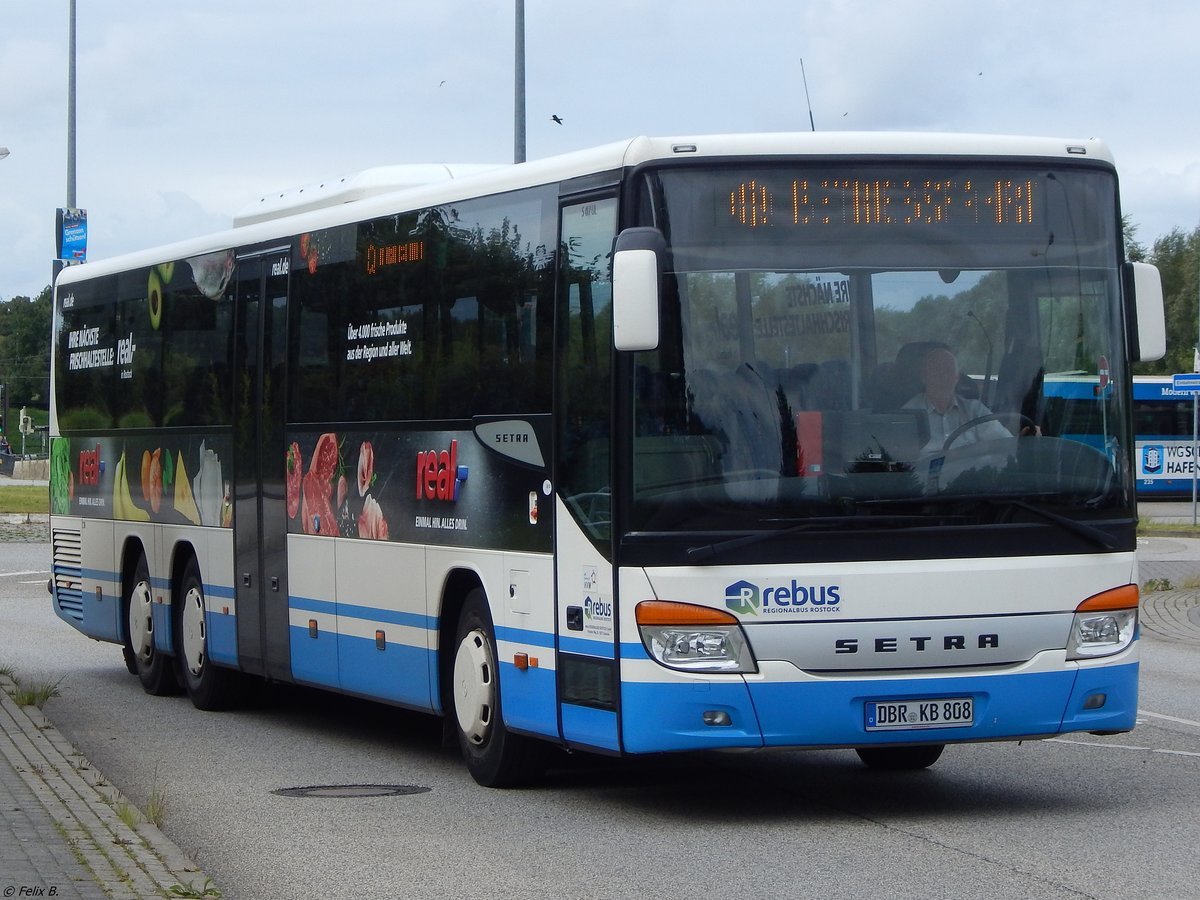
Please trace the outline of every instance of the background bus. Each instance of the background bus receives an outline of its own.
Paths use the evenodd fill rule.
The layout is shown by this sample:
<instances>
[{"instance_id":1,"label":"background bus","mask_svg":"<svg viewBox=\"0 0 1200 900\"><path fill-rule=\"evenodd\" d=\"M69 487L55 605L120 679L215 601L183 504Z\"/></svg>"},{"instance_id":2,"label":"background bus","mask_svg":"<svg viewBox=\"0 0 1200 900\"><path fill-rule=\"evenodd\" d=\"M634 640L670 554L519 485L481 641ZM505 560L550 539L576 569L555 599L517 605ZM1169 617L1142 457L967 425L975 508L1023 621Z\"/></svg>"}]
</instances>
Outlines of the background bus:
<instances>
[{"instance_id":1,"label":"background bus","mask_svg":"<svg viewBox=\"0 0 1200 900\"><path fill-rule=\"evenodd\" d=\"M1173 390L1171 375L1134 375L1132 379L1132 402L1135 448L1134 457L1136 492L1140 499L1190 498L1193 487L1193 394ZM1049 402L1064 404L1065 434L1076 440L1096 445L1104 426L1098 419L1099 407L1096 402L1098 379L1075 376L1049 376L1045 382Z\"/></svg>"},{"instance_id":2,"label":"background bus","mask_svg":"<svg viewBox=\"0 0 1200 900\"><path fill-rule=\"evenodd\" d=\"M151 695L182 689L204 710L237 703L247 677L307 684L439 714L480 784L509 785L534 774L545 746L618 754L730 748L847 747L873 767L928 767L947 744L1127 730L1135 723L1138 663L1132 420L1127 391L1103 390L1094 397L1096 441L1072 440L1064 407L1046 402L1046 371L1127 383L1127 349L1153 359L1164 347L1158 272L1123 260L1115 166L1099 141L837 133L636 140L407 190L312 198L295 215L255 216L228 232L63 271L55 287L51 482L54 610L81 633L123 646L126 664ZM957 352L961 397L935 433L921 386L925 358Z\"/></svg>"}]
</instances>

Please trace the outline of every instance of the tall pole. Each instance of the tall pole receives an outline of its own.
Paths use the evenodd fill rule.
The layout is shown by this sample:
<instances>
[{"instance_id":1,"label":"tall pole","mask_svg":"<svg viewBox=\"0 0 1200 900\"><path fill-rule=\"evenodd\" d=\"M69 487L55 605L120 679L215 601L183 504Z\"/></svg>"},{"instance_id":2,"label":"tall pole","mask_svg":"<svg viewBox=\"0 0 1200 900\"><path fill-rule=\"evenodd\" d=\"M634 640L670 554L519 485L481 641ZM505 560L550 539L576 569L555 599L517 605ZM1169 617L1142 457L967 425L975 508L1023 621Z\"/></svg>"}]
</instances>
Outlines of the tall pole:
<instances>
[{"instance_id":1,"label":"tall pole","mask_svg":"<svg viewBox=\"0 0 1200 900\"><path fill-rule=\"evenodd\" d=\"M526 161L526 120L525 97L525 43L524 0L515 0L515 79L514 92L515 96L514 109L514 163L522 163Z\"/></svg>"},{"instance_id":2,"label":"tall pole","mask_svg":"<svg viewBox=\"0 0 1200 900\"><path fill-rule=\"evenodd\" d=\"M803 59L800 57L800 63L802 74L802 80L806 97L806 101L810 123L810 130L815 133L815 124L813 116Z\"/></svg>"},{"instance_id":3,"label":"tall pole","mask_svg":"<svg viewBox=\"0 0 1200 900\"><path fill-rule=\"evenodd\" d=\"M67 157L67 190L66 207L76 208L76 25L76 0L69 0L68 81Z\"/></svg>"}]
</instances>

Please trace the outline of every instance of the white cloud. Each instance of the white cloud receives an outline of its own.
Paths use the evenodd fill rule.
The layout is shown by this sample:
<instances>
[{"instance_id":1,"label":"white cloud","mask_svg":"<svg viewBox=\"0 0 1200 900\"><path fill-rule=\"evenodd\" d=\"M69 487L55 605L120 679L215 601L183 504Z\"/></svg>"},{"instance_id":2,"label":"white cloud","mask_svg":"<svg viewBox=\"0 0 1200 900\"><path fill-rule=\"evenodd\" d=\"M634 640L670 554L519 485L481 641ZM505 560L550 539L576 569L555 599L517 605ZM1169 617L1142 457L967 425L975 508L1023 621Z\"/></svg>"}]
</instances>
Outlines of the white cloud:
<instances>
[{"instance_id":1,"label":"white cloud","mask_svg":"<svg viewBox=\"0 0 1200 900\"><path fill-rule=\"evenodd\" d=\"M1200 31L1200 7L1186 0L1155 3L1153 16L1080 0L1047 4L1025 0L910 0L904 2L760 0L739 4L718 0L526 0L528 156L534 158L639 135L809 129L801 57L817 129L904 129L1046 134L1107 139L1122 171L1123 203L1145 244L1174 226L1192 229L1200 216L1191 87L1198 80L1191 36ZM380 4L366 0L249 4L235 0L210 0L201 6L127 0L119 4L79 5L78 203L88 209L95 257L223 226L235 210L260 194L384 164L431 161L505 162L513 155L512 0L443 0L435 4ZM0 142L13 150L0 167L0 298L37 292L49 279L54 209L65 202L66 14L57 4L7 4L0 51Z\"/></svg>"}]
</instances>

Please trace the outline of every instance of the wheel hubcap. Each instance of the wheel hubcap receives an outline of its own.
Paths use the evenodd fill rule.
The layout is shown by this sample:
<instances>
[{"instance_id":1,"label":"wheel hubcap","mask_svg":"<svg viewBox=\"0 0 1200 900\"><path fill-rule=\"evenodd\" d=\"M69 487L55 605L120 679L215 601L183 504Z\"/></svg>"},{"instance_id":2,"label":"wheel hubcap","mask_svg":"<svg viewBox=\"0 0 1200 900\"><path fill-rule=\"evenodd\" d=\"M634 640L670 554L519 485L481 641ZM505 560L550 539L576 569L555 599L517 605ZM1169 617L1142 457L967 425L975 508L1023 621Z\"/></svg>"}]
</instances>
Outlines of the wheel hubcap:
<instances>
[{"instance_id":1,"label":"wheel hubcap","mask_svg":"<svg viewBox=\"0 0 1200 900\"><path fill-rule=\"evenodd\" d=\"M154 652L153 635L152 600L149 584L144 581L136 583L131 593L129 604L129 632L131 648L141 664L148 665L152 660Z\"/></svg>"},{"instance_id":2,"label":"wheel hubcap","mask_svg":"<svg viewBox=\"0 0 1200 900\"><path fill-rule=\"evenodd\" d=\"M481 745L486 742L491 726L495 692L495 669L488 640L480 630L476 629L467 634L459 645L454 662L453 681L456 714L461 731L473 745Z\"/></svg>"},{"instance_id":3,"label":"wheel hubcap","mask_svg":"<svg viewBox=\"0 0 1200 900\"><path fill-rule=\"evenodd\" d=\"M192 587L186 592L182 614L182 633L183 651L187 667L193 675L198 676L202 673L205 659L205 628L203 595L198 588Z\"/></svg>"}]
</instances>

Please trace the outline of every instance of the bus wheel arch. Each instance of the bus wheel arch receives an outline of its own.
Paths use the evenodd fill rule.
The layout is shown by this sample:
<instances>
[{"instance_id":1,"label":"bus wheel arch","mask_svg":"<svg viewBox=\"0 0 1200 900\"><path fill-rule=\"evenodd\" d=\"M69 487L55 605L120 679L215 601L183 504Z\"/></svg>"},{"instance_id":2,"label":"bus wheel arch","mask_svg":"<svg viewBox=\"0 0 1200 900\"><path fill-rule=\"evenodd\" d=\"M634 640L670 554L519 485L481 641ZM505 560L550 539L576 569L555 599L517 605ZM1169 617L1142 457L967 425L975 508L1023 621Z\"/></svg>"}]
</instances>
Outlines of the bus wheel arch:
<instances>
[{"instance_id":1,"label":"bus wheel arch","mask_svg":"<svg viewBox=\"0 0 1200 900\"><path fill-rule=\"evenodd\" d=\"M155 646L153 614L154 600L146 553L141 541L131 537L126 542L122 552L121 579L121 619L124 638L123 651L127 669L138 677L145 692L156 697L178 693L179 688L172 658Z\"/></svg>"},{"instance_id":2,"label":"bus wheel arch","mask_svg":"<svg viewBox=\"0 0 1200 900\"><path fill-rule=\"evenodd\" d=\"M454 623L453 639L443 645L443 697L447 722L457 736L457 742L470 774L479 784L490 787L511 787L526 783L540 770L538 746L529 738L509 732L503 721L499 663L493 622L485 592L477 582L462 598L456 615L449 615L454 608L443 605L443 621Z\"/></svg>"}]
</instances>

